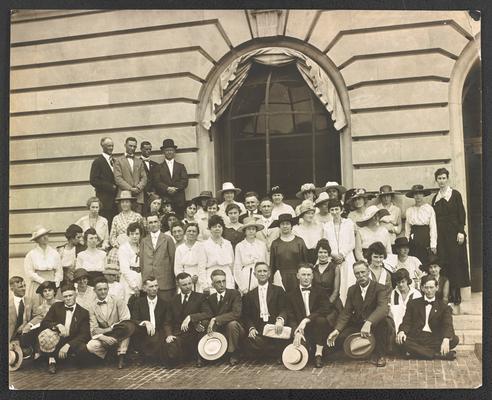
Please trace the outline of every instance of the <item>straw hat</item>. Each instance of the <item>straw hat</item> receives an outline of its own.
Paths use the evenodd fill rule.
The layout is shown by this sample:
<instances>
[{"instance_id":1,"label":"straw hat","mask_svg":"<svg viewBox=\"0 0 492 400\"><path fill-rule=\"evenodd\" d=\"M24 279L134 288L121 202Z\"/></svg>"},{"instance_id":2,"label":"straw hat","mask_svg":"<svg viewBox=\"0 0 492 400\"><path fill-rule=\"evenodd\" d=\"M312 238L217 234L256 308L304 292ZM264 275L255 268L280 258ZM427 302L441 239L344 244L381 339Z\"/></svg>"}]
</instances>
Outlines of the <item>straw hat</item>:
<instances>
[{"instance_id":1,"label":"straw hat","mask_svg":"<svg viewBox=\"0 0 492 400\"><path fill-rule=\"evenodd\" d=\"M45 353L52 353L55 349L60 340L60 334L52 329L44 329L38 336L39 346L41 351Z\"/></svg>"},{"instance_id":2,"label":"straw hat","mask_svg":"<svg viewBox=\"0 0 492 400\"><path fill-rule=\"evenodd\" d=\"M207 360L217 360L225 354L228 345L225 336L218 332L212 332L211 334L207 334L201 338L198 344L198 351L201 357Z\"/></svg>"},{"instance_id":3,"label":"straw hat","mask_svg":"<svg viewBox=\"0 0 492 400\"><path fill-rule=\"evenodd\" d=\"M380 197L384 195L393 195L391 196L397 195L401 195L401 193L394 191L393 190L391 186L392 185L384 185L379 188L379 192L377 196Z\"/></svg>"},{"instance_id":4,"label":"straw hat","mask_svg":"<svg viewBox=\"0 0 492 400\"><path fill-rule=\"evenodd\" d=\"M74 273L73 280L75 282L80 279L84 277L88 278L89 277L88 272L86 269L82 268L77 268Z\"/></svg>"},{"instance_id":5,"label":"straw hat","mask_svg":"<svg viewBox=\"0 0 492 400\"><path fill-rule=\"evenodd\" d=\"M106 265L103 271L103 274L106 275L116 275L116 276L120 275L120 271L117 265L111 264L107 264L109 265Z\"/></svg>"},{"instance_id":6,"label":"straw hat","mask_svg":"<svg viewBox=\"0 0 492 400\"><path fill-rule=\"evenodd\" d=\"M281 222L283 222L287 221L291 223L291 225L297 225L299 221L299 217L292 217L292 215L288 213L284 213L286 214L279 214L278 219L273 221L268 228L272 228L279 227Z\"/></svg>"},{"instance_id":7,"label":"straw hat","mask_svg":"<svg viewBox=\"0 0 492 400\"><path fill-rule=\"evenodd\" d=\"M255 227L257 231L260 231L264 229L264 225L261 224L256 222L258 220L257 219L250 217L249 218L245 218L243 221L243 225L240 227L238 229L239 232L243 232L246 228L251 227Z\"/></svg>"},{"instance_id":8,"label":"straw hat","mask_svg":"<svg viewBox=\"0 0 492 400\"><path fill-rule=\"evenodd\" d=\"M137 198L132 195L131 191L126 190L122 190L119 195L119 196L115 198L115 201L128 200L134 200Z\"/></svg>"},{"instance_id":9,"label":"straw hat","mask_svg":"<svg viewBox=\"0 0 492 400\"><path fill-rule=\"evenodd\" d=\"M314 204L312 201L307 199L302 202L300 206L300 212L298 216L298 218L302 218L304 214L310 211L316 212L315 211Z\"/></svg>"},{"instance_id":10,"label":"straw hat","mask_svg":"<svg viewBox=\"0 0 492 400\"><path fill-rule=\"evenodd\" d=\"M362 188L356 188L355 190L354 188L354 193L351 198L347 200L348 203L352 202L357 198L364 198L369 200L370 199L375 197L375 195L373 194L367 193L366 189Z\"/></svg>"},{"instance_id":11,"label":"straw hat","mask_svg":"<svg viewBox=\"0 0 492 400\"><path fill-rule=\"evenodd\" d=\"M315 204L316 206L321 205L321 204L329 201L330 199L328 193L324 191L322 191L319 195L315 202Z\"/></svg>"},{"instance_id":12,"label":"straw hat","mask_svg":"<svg viewBox=\"0 0 492 400\"><path fill-rule=\"evenodd\" d=\"M374 335L369 336L364 338L360 336L360 333L355 333L348 336L343 343L343 347L345 354L349 357L353 359L360 359L367 358L373 351L375 347L376 343Z\"/></svg>"},{"instance_id":13,"label":"straw hat","mask_svg":"<svg viewBox=\"0 0 492 400\"><path fill-rule=\"evenodd\" d=\"M42 236L51 232L51 229L47 229L40 225L39 225L34 228L30 241L34 241L38 238Z\"/></svg>"},{"instance_id":14,"label":"straw hat","mask_svg":"<svg viewBox=\"0 0 492 400\"><path fill-rule=\"evenodd\" d=\"M21 348L18 342L14 341L9 343L9 371L14 371L20 368L21 365L23 360L23 353Z\"/></svg>"},{"instance_id":15,"label":"straw hat","mask_svg":"<svg viewBox=\"0 0 492 400\"><path fill-rule=\"evenodd\" d=\"M325 192L330 188L334 188L338 190L340 194L342 194L346 192L348 190L343 186L341 185L337 182L333 181L329 181L324 185L326 186L322 187L316 188L317 195L323 192Z\"/></svg>"},{"instance_id":16,"label":"straw hat","mask_svg":"<svg viewBox=\"0 0 492 400\"><path fill-rule=\"evenodd\" d=\"M308 361L309 356L308 351L305 346L301 345L297 347L293 344L289 344L284 350L282 354L282 361L284 365L287 369L297 371L303 369L306 365Z\"/></svg>"},{"instance_id":17,"label":"straw hat","mask_svg":"<svg viewBox=\"0 0 492 400\"><path fill-rule=\"evenodd\" d=\"M314 184L312 183L306 183L302 185L301 186L300 191L296 193L296 197L302 200L303 198L304 200L304 193L311 191L315 193L316 193L316 188Z\"/></svg>"},{"instance_id":18,"label":"straw hat","mask_svg":"<svg viewBox=\"0 0 492 400\"><path fill-rule=\"evenodd\" d=\"M418 193L422 193L425 196L427 196L431 194L431 190L427 189L424 189L423 185L417 184L412 186L411 190L406 193L405 196L409 198L414 198L414 195Z\"/></svg>"},{"instance_id":19,"label":"straw hat","mask_svg":"<svg viewBox=\"0 0 492 400\"><path fill-rule=\"evenodd\" d=\"M240 193L241 191L241 189L235 187L233 183L229 182L226 182L222 184L222 189L218 191L217 192L217 196L219 197L225 192L230 191L234 191L236 195Z\"/></svg>"},{"instance_id":20,"label":"straw hat","mask_svg":"<svg viewBox=\"0 0 492 400\"><path fill-rule=\"evenodd\" d=\"M374 205L370 205L372 206L367 207L362 217L357 221L357 225L362 227L366 225L368 221L377 215L380 218L387 215L391 215L390 214L388 210L384 208L380 209L376 206Z\"/></svg>"}]
</instances>

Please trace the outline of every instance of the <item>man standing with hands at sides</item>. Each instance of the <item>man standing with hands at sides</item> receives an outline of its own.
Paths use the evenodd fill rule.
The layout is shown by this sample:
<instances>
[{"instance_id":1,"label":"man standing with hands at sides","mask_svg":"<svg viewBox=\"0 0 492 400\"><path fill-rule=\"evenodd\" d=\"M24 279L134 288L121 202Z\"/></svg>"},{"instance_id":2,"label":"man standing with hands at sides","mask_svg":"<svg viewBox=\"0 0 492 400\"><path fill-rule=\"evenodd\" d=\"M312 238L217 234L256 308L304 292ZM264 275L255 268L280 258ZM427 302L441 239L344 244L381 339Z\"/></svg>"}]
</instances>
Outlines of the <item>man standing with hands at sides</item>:
<instances>
[{"instance_id":1,"label":"man standing with hands at sides","mask_svg":"<svg viewBox=\"0 0 492 400\"><path fill-rule=\"evenodd\" d=\"M188 176L187 171L184 165L174 160L177 147L174 143L173 139L165 139L161 148L165 158L161 164L155 167L151 173L152 177L152 184L155 191L162 197L166 197L170 199L174 210L179 218L182 219L185 205L185 190L188 185Z\"/></svg>"},{"instance_id":2,"label":"man standing with hands at sides","mask_svg":"<svg viewBox=\"0 0 492 400\"><path fill-rule=\"evenodd\" d=\"M153 213L146 217L149 233L140 243L140 265L143 282L150 277L155 277L158 283L158 296L165 301L169 301L175 293L174 261L175 257L175 246L172 237L161 232L161 223L157 213Z\"/></svg>"},{"instance_id":3,"label":"man standing with hands at sides","mask_svg":"<svg viewBox=\"0 0 492 400\"><path fill-rule=\"evenodd\" d=\"M424 293L424 297L412 300L408 303L403 321L400 326L396 341L403 346L409 356L427 359L437 359L454 360L456 357L456 352L451 350L459 344L459 338L455 335L452 318L452 309L442 300L435 299L438 288L438 284L435 277L428 275L422 278L421 289Z\"/></svg>"},{"instance_id":4,"label":"man standing with hands at sides","mask_svg":"<svg viewBox=\"0 0 492 400\"><path fill-rule=\"evenodd\" d=\"M234 289L226 289L226 276L223 270L217 269L211 272L212 286L217 292L208 296L207 301L210 311L210 321L207 328L207 334L216 331L224 334L227 340L228 345L227 352L229 356L229 364L232 366L237 365L239 361L239 342L245 335L244 329L239 321L241 316L242 308L242 302L240 292Z\"/></svg>"},{"instance_id":5,"label":"man standing with hands at sides","mask_svg":"<svg viewBox=\"0 0 492 400\"><path fill-rule=\"evenodd\" d=\"M298 267L297 276L299 286L287 293L287 319L290 326L295 327L293 344L297 346L301 345L304 340L307 345L308 351L315 347L314 358L315 367L320 369L323 365L322 356L327 334L331 329L330 325L326 317L329 311L329 300L324 291L318 287L312 286L313 276L313 268L312 264L306 263L300 263Z\"/></svg>"},{"instance_id":6,"label":"man standing with hands at sides","mask_svg":"<svg viewBox=\"0 0 492 400\"><path fill-rule=\"evenodd\" d=\"M263 331L266 324L275 324L275 334L281 335L287 318L286 305L286 295L284 289L268 282L271 276L271 268L264 262L257 262L254 268L254 274L258 282L258 286L243 296L243 318L244 324L248 332L248 341L249 345L255 353L279 358L285 344L283 340L263 336Z\"/></svg>"},{"instance_id":7,"label":"man standing with hands at sides","mask_svg":"<svg viewBox=\"0 0 492 400\"><path fill-rule=\"evenodd\" d=\"M374 335L376 342L375 348L371 362L378 367L383 367L387 364L385 358L388 335L386 318L389 312L388 299L388 292L386 286L380 284L370 279L370 273L369 266L366 261L361 260L353 263L353 270L357 282L348 289L345 306L341 313L339 314L335 328L329 335L327 342L329 347L334 347L337 339L340 345L343 345L344 340L353 333L360 332L361 337L366 337Z\"/></svg>"},{"instance_id":8,"label":"man standing with hands at sides","mask_svg":"<svg viewBox=\"0 0 492 400\"><path fill-rule=\"evenodd\" d=\"M147 183L144 189L144 206L142 212L144 217L148 214L148 210L147 206L149 202L149 197L153 191L151 172L152 168L153 169L160 164L150 159L151 154L152 150L152 146L150 142L146 141L142 141L140 147L141 153L140 158L143 164L144 168L147 178Z\"/></svg>"},{"instance_id":9,"label":"man standing with hands at sides","mask_svg":"<svg viewBox=\"0 0 492 400\"><path fill-rule=\"evenodd\" d=\"M273 207L273 203L268 197L264 197L261 201L259 207L260 213L257 223L258 223L264 226L263 230L257 232L257 238L261 240L266 243L267 249L267 259L270 260L270 249L273 241L280 236L280 228L276 227L270 229L269 227L275 219L272 214Z\"/></svg>"},{"instance_id":10,"label":"man standing with hands at sides","mask_svg":"<svg viewBox=\"0 0 492 400\"><path fill-rule=\"evenodd\" d=\"M115 160L114 167L114 176L116 184L118 187L118 198L122 190L130 191L136 198L136 202L135 211L141 214L142 212L144 201L144 190L147 184L147 174L146 174L143 161L139 158L135 157L135 153L137 146L137 140L133 137L128 137L125 142L125 154Z\"/></svg>"},{"instance_id":11,"label":"man standing with hands at sides","mask_svg":"<svg viewBox=\"0 0 492 400\"><path fill-rule=\"evenodd\" d=\"M95 189L95 194L102 204L99 214L100 215L108 220L108 226L111 227L113 217L118 213L115 201L117 190L113 171L114 169L114 163L113 152L114 144L111 138L107 137L103 137L100 142L103 152L92 162L90 173L90 183Z\"/></svg>"},{"instance_id":12,"label":"man standing with hands at sides","mask_svg":"<svg viewBox=\"0 0 492 400\"><path fill-rule=\"evenodd\" d=\"M81 306L76 304L77 293L72 283L66 283L61 286L60 291L63 298L63 302L55 302L51 307L41 323L40 328L41 333L46 329L50 329L56 331L60 334L60 340L52 353L46 354L49 358L48 371L52 374L56 374L56 359L64 359L71 357L86 355L87 351L86 345L90 338L89 312Z\"/></svg>"},{"instance_id":13,"label":"man standing with hands at sides","mask_svg":"<svg viewBox=\"0 0 492 400\"><path fill-rule=\"evenodd\" d=\"M164 325L167 309L166 303L157 296L158 292L158 281L152 276L148 276L143 283L143 289L146 293L146 297L140 297L132 304L131 313L131 319L137 324L135 332L132 338L132 346L143 355L145 359L151 358L159 360L161 345L164 336L162 332Z\"/></svg>"},{"instance_id":14,"label":"man standing with hands at sides","mask_svg":"<svg viewBox=\"0 0 492 400\"><path fill-rule=\"evenodd\" d=\"M203 363L202 359L197 355L197 345L207 325L210 312L205 295L192 291L193 285L191 275L183 271L176 276L177 285L180 289L180 293L176 294L168 304L168 309L164 327L165 345L163 354L165 359L171 366L175 367L190 358L196 358L196 367L202 367Z\"/></svg>"}]
</instances>

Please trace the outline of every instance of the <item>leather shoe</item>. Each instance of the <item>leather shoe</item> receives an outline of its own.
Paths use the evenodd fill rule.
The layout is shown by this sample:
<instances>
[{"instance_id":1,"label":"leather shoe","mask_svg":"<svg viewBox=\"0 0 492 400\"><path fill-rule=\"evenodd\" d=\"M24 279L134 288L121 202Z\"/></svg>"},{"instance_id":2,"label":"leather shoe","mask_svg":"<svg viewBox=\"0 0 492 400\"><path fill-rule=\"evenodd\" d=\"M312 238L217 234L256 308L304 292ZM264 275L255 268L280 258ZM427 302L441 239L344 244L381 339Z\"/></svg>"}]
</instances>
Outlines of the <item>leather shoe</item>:
<instances>
[{"instance_id":1,"label":"leather shoe","mask_svg":"<svg viewBox=\"0 0 492 400\"><path fill-rule=\"evenodd\" d=\"M202 368L204 366L204 362L201 357L199 357L196 362L195 367L200 368Z\"/></svg>"},{"instance_id":2,"label":"leather shoe","mask_svg":"<svg viewBox=\"0 0 492 400\"><path fill-rule=\"evenodd\" d=\"M314 360L315 368L321 368L323 367L323 363L322 356L320 355L316 355Z\"/></svg>"},{"instance_id":3,"label":"leather shoe","mask_svg":"<svg viewBox=\"0 0 492 400\"><path fill-rule=\"evenodd\" d=\"M54 362L50 363L49 362L48 368L48 372L51 374L56 374L56 363L52 363Z\"/></svg>"},{"instance_id":4,"label":"leather shoe","mask_svg":"<svg viewBox=\"0 0 492 400\"><path fill-rule=\"evenodd\" d=\"M436 359L438 359L452 361L456 359L456 351L450 351L445 355L441 355L440 353L436 353L434 357Z\"/></svg>"},{"instance_id":5,"label":"leather shoe","mask_svg":"<svg viewBox=\"0 0 492 400\"><path fill-rule=\"evenodd\" d=\"M118 357L118 369L123 369L125 366L125 358L124 354L120 354Z\"/></svg>"},{"instance_id":6,"label":"leather shoe","mask_svg":"<svg viewBox=\"0 0 492 400\"><path fill-rule=\"evenodd\" d=\"M371 358L371 363L378 367L382 367L386 366L386 360L384 357L380 356L375 356Z\"/></svg>"},{"instance_id":7,"label":"leather shoe","mask_svg":"<svg viewBox=\"0 0 492 400\"><path fill-rule=\"evenodd\" d=\"M237 355L235 354L231 354L229 361L229 364L232 366L234 366L238 364L239 363L239 359Z\"/></svg>"}]
</instances>

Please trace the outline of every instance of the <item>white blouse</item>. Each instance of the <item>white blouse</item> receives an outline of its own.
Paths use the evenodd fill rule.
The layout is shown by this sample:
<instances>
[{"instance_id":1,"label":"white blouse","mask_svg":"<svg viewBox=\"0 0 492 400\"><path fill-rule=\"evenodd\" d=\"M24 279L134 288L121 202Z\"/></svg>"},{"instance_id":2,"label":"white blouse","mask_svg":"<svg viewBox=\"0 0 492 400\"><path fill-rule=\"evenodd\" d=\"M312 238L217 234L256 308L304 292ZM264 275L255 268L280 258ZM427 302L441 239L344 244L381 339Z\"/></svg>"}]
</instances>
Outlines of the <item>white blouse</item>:
<instances>
[{"instance_id":1,"label":"white blouse","mask_svg":"<svg viewBox=\"0 0 492 400\"><path fill-rule=\"evenodd\" d=\"M35 272L38 271L48 271L55 270L55 282L58 283L63 280L63 272L60 255L55 249L48 245L44 251L38 244L36 247L28 252L24 260L24 269L27 278L40 284L46 280Z\"/></svg>"},{"instance_id":2,"label":"white blouse","mask_svg":"<svg viewBox=\"0 0 492 400\"><path fill-rule=\"evenodd\" d=\"M77 304L84 308L84 309L89 310L92 305L95 301L96 299L96 295L92 287L88 286L86 290L83 294L81 293L77 290L77 296L76 300Z\"/></svg>"},{"instance_id":3,"label":"white blouse","mask_svg":"<svg viewBox=\"0 0 492 400\"><path fill-rule=\"evenodd\" d=\"M377 230L374 231L369 228L365 226L359 228L358 232L360 236L361 240L362 249L366 249L372 244L379 241L384 245L388 254L392 254L391 237L387 229L381 226L377 226Z\"/></svg>"},{"instance_id":4,"label":"white blouse","mask_svg":"<svg viewBox=\"0 0 492 400\"><path fill-rule=\"evenodd\" d=\"M312 223L311 225L302 224L294 226L292 231L296 235L300 237L304 240L307 248L310 249L316 248L318 241L322 238L323 234L323 228L321 224L316 223Z\"/></svg>"},{"instance_id":5,"label":"white blouse","mask_svg":"<svg viewBox=\"0 0 492 400\"><path fill-rule=\"evenodd\" d=\"M96 271L103 272L106 264L106 252L99 249L95 249L92 251L86 250L78 253L76 260L76 269L83 268L87 271Z\"/></svg>"},{"instance_id":6,"label":"white blouse","mask_svg":"<svg viewBox=\"0 0 492 400\"><path fill-rule=\"evenodd\" d=\"M129 242L127 242L118 247L118 258L120 271L128 286L128 288L136 287L141 288L142 282L141 274L135 271L130 268L140 267L140 262L138 253L134 251ZM134 291L130 290L132 292Z\"/></svg>"},{"instance_id":7,"label":"white blouse","mask_svg":"<svg viewBox=\"0 0 492 400\"><path fill-rule=\"evenodd\" d=\"M410 285L419 288L418 283L423 275L423 272L419 268L422 263L417 257L412 256L408 256L404 263L398 259L398 255L394 254L389 254L387 258L384 261L385 266L393 272L399 269L406 269L409 273L410 277L414 283Z\"/></svg>"},{"instance_id":8,"label":"white blouse","mask_svg":"<svg viewBox=\"0 0 492 400\"><path fill-rule=\"evenodd\" d=\"M390 311L392 316L395 323L395 326L397 333L406 311L406 307L408 303L411 299L416 299L422 297L421 293L417 289L410 287L410 290L405 300L403 300L403 297L400 291L396 288L391 292L389 301Z\"/></svg>"},{"instance_id":9,"label":"white blouse","mask_svg":"<svg viewBox=\"0 0 492 400\"><path fill-rule=\"evenodd\" d=\"M207 262L207 258L204 247L203 242L196 241L190 248L185 242L176 247L175 257L174 272L176 276L180 273L186 272L193 276L194 275L198 275L200 285L203 285L207 283L205 272L205 267Z\"/></svg>"},{"instance_id":10,"label":"white blouse","mask_svg":"<svg viewBox=\"0 0 492 400\"><path fill-rule=\"evenodd\" d=\"M393 204L390 204L389 208L384 207L381 203L376 206L380 209L385 209L391 214L385 216L380 219L380 225L386 228L390 234L391 240L391 244L394 244L395 240L397 236L401 232L402 228L401 209ZM390 229L394 231L390 233Z\"/></svg>"},{"instance_id":11,"label":"white blouse","mask_svg":"<svg viewBox=\"0 0 492 400\"><path fill-rule=\"evenodd\" d=\"M428 225L430 229L430 248L437 248L437 229L435 212L432 206L428 204L424 204L418 207L414 206L410 207L406 210L405 235L410 241L411 229L411 225Z\"/></svg>"},{"instance_id":12,"label":"white blouse","mask_svg":"<svg viewBox=\"0 0 492 400\"><path fill-rule=\"evenodd\" d=\"M267 251L266 244L262 241L256 238L252 243L244 239L236 245L235 251L234 270L234 278L240 290L243 291L248 288L249 276L249 270L254 268L255 264L258 262L267 262ZM253 274L251 274L250 290L255 288L257 285L257 281Z\"/></svg>"},{"instance_id":13,"label":"white blouse","mask_svg":"<svg viewBox=\"0 0 492 400\"><path fill-rule=\"evenodd\" d=\"M109 247L109 229L108 220L102 216L98 216L95 225L91 225L89 216L87 215L80 218L75 224L81 227L84 232L91 227L95 229L101 243L101 248L105 249Z\"/></svg>"},{"instance_id":14,"label":"white blouse","mask_svg":"<svg viewBox=\"0 0 492 400\"><path fill-rule=\"evenodd\" d=\"M234 260L234 254L231 242L226 239L222 238L219 243L215 243L212 238L208 238L203 244L204 249L206 256L206 274L208 274L215 268L223 270L226 274L226 288L234 288L234 280L232 272L232 268ZM210 276L206 276L207 280L209 280Z\"/></svg>"},{"instance_id":15,"label":"white blouse","mask_svg":"<svg viewBox=\"0 0 492 400\"><path fill-rule=\"evenodd\" d=\"M342 218L340 225L335 225L333 221L327 223L324 228L324 236L328 241L333 254L341 254L346 259L349 254L352 253L355 248L355 225L351 219Z\"/></svg>"}]
</instances>

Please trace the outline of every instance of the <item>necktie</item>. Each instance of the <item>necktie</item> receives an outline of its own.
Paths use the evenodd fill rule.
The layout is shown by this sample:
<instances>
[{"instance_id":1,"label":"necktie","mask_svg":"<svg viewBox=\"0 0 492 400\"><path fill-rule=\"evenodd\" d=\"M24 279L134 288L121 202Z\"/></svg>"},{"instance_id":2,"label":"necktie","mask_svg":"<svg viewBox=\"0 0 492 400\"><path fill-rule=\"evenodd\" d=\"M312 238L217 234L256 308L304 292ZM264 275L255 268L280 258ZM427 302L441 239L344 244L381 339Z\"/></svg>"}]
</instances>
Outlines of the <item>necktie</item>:
<instances>
[{"instance_id":1,"label":"necktie","mask_svg":"<svg viewBox=\"0 0 492 400\"><path fill-rule=\"evenodd\" d=\"M189 294L186 294L183 299L182 305L185 306L187 304L188 300Z\"/></svg>"},{"instance_id":2,"label":"necktie","mask_svg":"<svg viewBox=\"0 0 492 400\"><path fill-rule=\"evenodd\" d=\"M114 158L112 157L109 158L110 164L113 168L114 164Z\"/></svg>"},{"instance_id":3,"label":"necktie","mask_svg":"<svg viewBox=\"0 0 492 400\"><path fill-rule=\"evenodd\" d=\"M223 300L223 296L221 293L219 296L218 306L220 307L222 304Z\"/></svg>"},{"instance_id":4,"label":"necktie","mask_svg":"<svg viewBox=\"0 0 492 400\"><path fill-rule=\"evenodd\" d=\"M21 299L19 303L18 310L17 318L16 323L16 329L22 325L23 324L25 307L24 304L23 299Z\"/></svg>"},{"instance_id":5,"label":"necktie","mask_svg":"<svg viewBox=\"0 0 492 400\"><path fill-rule=\"evenodd\" d=\"M428 305L433 306L435 303L435 301L425 301L426 307Z\"/></svg>"},{"instance_id":6,"label":"necktie","mask_svg":"<svg viewBox=\"0 0 492 400\"><path fill-rule=\"evenodd\" d=\"M65 310L68 311L73 312L74 308L75 307L65 307Z\"/></svg>"},{"instance_id":7,"label":"necktie","mask_svg":"<svg viewBox=\"0 0 492 400\"><path fill-rule=\"evenodd\" d=\"M126 157L127 158L133 159L134 157L134 155L127 154Z\"/></svg>"},{"instance_id":8,"label":"necktie","mask_svg":"<svg viewBox=\"0 0 492 400\"><path fill-rule=\"evenodd\" d=\"M107 302L105 301L98 301L97 304L100 305L107 304Z\"/></svg>"},{"instance_id":9,"label":"necktie","mask_svg":"<svg viewBox=\"0 0 492 400\"><path fill-rule=\"evenodd\" d=\"M302 291L310 291L311 289L311 287L307 288L301 288Z\"/></svg>"}]
</instances>

